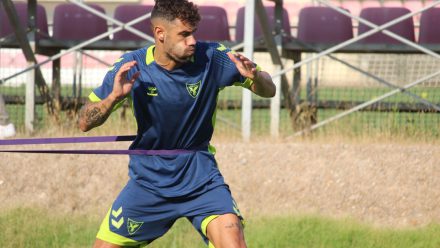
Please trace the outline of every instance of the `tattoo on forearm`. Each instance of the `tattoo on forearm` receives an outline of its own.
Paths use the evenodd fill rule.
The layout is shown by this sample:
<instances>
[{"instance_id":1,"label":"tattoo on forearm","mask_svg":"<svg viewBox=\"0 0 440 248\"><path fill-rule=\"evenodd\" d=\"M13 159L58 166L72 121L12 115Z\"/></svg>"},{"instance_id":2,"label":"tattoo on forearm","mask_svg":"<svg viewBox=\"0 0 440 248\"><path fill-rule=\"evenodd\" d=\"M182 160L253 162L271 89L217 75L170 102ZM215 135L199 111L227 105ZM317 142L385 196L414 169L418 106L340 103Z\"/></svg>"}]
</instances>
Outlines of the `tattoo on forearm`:
<instances>
[{"instance_id":1,"label":"tattoo on forearm","mask_svg":"<svg viewBox=\"0 0 440 248\"><path fill-rule=\"evenodd\" d=\"M88 111L86 109L86 121L87 125L94 125L102 123L106 118L105 114L101 112L101 109L97 107L93 107L92 109Z\"/></svg>"},{"instance_id":2,"label":"tattoo on forearm","mask_svg":"<svg viewBox=\"0 0 440 248\"><path fill-rule=\"evenodd\" d=\"M91 105L85 105L81 110L79 116L79 121L82 120L82 121L88 128L88 129L96 127L104 123L106 119L107 119L111 112L112 111L106 111L104 106L102 106L94 104L89 104Z\"/></svg>"}]
</instances>

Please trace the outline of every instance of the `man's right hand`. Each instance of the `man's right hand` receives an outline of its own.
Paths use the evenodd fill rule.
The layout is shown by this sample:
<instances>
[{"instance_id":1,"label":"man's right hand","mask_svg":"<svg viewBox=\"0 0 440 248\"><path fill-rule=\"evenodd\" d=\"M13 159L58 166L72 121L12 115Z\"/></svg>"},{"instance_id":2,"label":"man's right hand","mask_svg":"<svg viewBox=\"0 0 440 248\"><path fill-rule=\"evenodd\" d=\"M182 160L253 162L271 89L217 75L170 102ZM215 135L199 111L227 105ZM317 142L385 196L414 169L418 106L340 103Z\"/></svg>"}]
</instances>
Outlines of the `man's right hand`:
<instances>
[{"instance_id":1,"label":"man's right hand","mask_svg":"<svg viewBox=\"0 0 440 248\"><path fill-rule=\"evenodd\" d=\"M111 113L114 107L117 103L125 98L130 92L136 79L139 77L140 73L139 71L135 72L131 78L127 79L128 72L136 65L136 61L132 61L126 63L122 65L116 74L114 80L113 89L108 97L98 102L90 102L90 101L83 106L79 114L78 125L81 130L85 132L95 127L102 125L107 119Z\"/></svg>"},{"instance_id":2,"label":"man's right hand","mask_svg":"<svg viewBox=\"0 0 440 248\"><path fill-rule=\"evenodd\" d=\"M127 79L128 72L134 67L136 66L137 62L135 61L131 61L122 65L116 74L114 79L113 90L111 94L110 95L111 98L117 102L120 101L126 97L130 92L132 88L134 83L139 76L140 75L140 71L136 71L132 76L130 79Z\"/></svg>"}]
</instances>

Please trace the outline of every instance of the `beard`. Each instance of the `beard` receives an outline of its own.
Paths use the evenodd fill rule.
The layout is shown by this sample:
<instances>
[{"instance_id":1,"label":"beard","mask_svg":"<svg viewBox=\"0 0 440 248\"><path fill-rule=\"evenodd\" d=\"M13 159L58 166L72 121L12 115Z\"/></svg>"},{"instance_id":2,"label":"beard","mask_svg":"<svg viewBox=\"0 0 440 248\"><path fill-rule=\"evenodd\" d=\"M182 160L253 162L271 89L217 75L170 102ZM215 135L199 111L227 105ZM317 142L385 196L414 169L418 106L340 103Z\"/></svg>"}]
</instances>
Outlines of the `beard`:
<instances>
[{"instance_id":1,"label":"beard","mask_svg":"<svg viewBox=\"0 0 440 248\"><path fill-rule=\"evenodd\" d=\"M195 48L194 49L189 55L187 51L184 55L180 56L176 55L172 50L167 53L167 56L172 60L178 63L185 63L189 62L194 54ZM187 53L188 55L186 55Z\"/></svg>"}]
</instances>

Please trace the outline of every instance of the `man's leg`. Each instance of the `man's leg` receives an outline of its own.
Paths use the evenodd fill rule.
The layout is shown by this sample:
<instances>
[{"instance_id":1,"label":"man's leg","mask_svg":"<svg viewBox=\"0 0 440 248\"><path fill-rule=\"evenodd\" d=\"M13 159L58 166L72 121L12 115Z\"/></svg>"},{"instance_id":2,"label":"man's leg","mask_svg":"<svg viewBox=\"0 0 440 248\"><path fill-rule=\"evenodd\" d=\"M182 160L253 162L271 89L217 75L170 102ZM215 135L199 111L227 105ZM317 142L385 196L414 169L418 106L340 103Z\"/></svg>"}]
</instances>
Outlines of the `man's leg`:
<instances>
[{"instance_id":1,"label":"man's leg","mask_svg":"<svg viewBox=\"0 0 440 248\"><path fill-rule=\"evenodd\" d=\"M204 240L211 247L220 248L225 247L229 248L242 247L246 247L243 230L243 225L244 221L242 216L236 203L233 199L230 191L227 185L225 185L216 187L185 203L183 211L188 219L201 235Z\"/></svg>"},{"instance_id":2,"label":"man's leg","mask_svg":"<svg viewBox=\"0 0 440 248\"><path fill-rule=\"evenodd\" d=\"M94 246L96 248L142 247L145 246L157 238L165 234L173 224L178 217L174 209L174 205L169 203L166 199L157 196L148 191L132 180L130 180L118 196L107 213L99 229Z\"/></svg>"},{"instance_id":3,"label":"man's leg","mask_svg":"<svg viewBox=\"0 0 440 248\"><path fill-rule=\"evenodd\" d=\"M225 214L217 217L210 222L207 227L207 235L210 242L216 248L225 248L223 247L232 248L245 248L246 246L244 236L243 227L239 218L234 214Z\"/></svg>"},{"instance_id":4,"label":"man's leg","mask_svg":"<svg viewBox=\"0 0 440 248\"><path fill-rule=\"evenodd\" d=\"M99 239L96 239L95 243L94 244L93 248L121 248L121 246L109 243Z\"/></svg>"}]
</instances>

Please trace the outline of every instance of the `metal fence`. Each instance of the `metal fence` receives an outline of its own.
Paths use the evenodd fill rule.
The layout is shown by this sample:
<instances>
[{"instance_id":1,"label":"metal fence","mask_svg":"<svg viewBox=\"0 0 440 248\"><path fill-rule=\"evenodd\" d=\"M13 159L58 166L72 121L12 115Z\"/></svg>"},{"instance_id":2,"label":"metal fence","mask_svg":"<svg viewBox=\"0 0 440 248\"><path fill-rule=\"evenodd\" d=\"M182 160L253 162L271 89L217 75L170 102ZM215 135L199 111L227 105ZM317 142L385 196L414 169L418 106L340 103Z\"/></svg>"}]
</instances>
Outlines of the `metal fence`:
<instances>
[{"instance_id":1,"label":"metal fence","mask_svg":"<svg viewBox=\"0 0 440 248\"><path fill-rule=\"evenodd\" d=\"M431 105L440 106L440 76L434 74L440 70L440 64L435 56L424 54L376 54L372 53L352 54L336 53L330 57L321 55L331 54L329 50L319 53L302 53L301 65L289 58L282 58L291 92L294 84L293 68L302 68L297 87L297 112L293 114L291 109L283 103L280 109L279 130L281 138L301 133L305 130L317 129L313 132L320 134L335 133L345 135L392 134L434 137L439 137L440 113ZM93 88L99 85L110 63L118 58L122 51L85 51L85 53L71 53L62 59L61 84L63 97L86 97ZM215 134L238 138L242 136L242 115L243 97L241 88L230 87L220 93ZM24 102L25 88L28 80L24 73L0 85L0 93L7 99L10 118L20 131L24 132L24 117L25 113ZM270 136L271 115L270 108L270 100L253 96L251 127L252 136ZM15 74L28 65L20 50L0 48L0 79ZM267 53L254 53L254 61L276 76L280 74ZM37 103L35 124L37 128L46 126L47 114L45 108ZM403 88L427 75L433 76L405 90L400 89L383 99L378 99L394 90L382 82L390 83ZM51 78L52 72L51 63L42 66L43 75L47 79ZM308 2L317 5L335 7L332 3L320 0ZM39 61L44 61L48 57L39 56ZM295 28L296 23L290 23ZM82 67L79 71L78 64Z\"/></svg>"}]
</instances>

